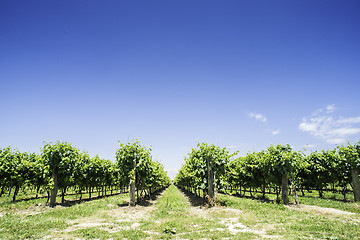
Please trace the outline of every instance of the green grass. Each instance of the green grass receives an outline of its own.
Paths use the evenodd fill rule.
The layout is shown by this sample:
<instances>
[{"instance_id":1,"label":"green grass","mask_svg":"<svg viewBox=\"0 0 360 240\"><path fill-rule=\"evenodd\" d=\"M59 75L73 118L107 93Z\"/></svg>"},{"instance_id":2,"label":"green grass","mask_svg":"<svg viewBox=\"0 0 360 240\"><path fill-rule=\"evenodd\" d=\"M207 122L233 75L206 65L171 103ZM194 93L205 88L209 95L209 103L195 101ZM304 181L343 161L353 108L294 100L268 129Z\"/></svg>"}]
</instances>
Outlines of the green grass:
<instances>
[{"instance_id":1,"label":"green grass","mask_svg":"<svg viewBox=\"0 0 360 240\"><path fill-rule=\"evenodd\" d=\"M333 208L345 211L356 213L360 213L360 203L353 202L353 194L348 192L347 196L347 201L343 201L343 195L339 193L334 193L330 191L323 191L323 198L319 198L318 191L314 190L310 192L305 190L305 196L302 196L301 190L297 192L300 204L312 205L322 207ZM261 193L253 193L253 196L251 197L249 192L246 192L245 197L255 199L260 201L264 201ZM264 199L270 202L276 202L276 194L266 194ZM290 202L295 202L293 195L290 195L289 198ZM232 194L239 193L232 190ZM231 191L226 191L229 193Z\"/></svg>"},{"instance_id":2,"label":"green grass","mask_svg":"<svg viewBox=\"0 0 360 240\"><path fill-rule=\"evenodd\" d=\"M235 236L225 229L225 225L220 223L221 219L214 213L208 211L210 210L205 208L198 211L204 211L204 215L191 212L193 210L187 201L175 186L170 186L169 188L157 202L155 205L156 209L151 214L148 218L142 221L142 229L152 231L157 233L153 237L157 239L186 238L184 239L200 239L204 238L211 239L221 239L226 237L231 238ZM248 236L253 234L246 233L244 235ZM219 228L223 228L220 231Z\"/></svg>"},{"instance_id":3,"label":"green grass","mask_svg":"<svg viewBox=\"0 0 360 240\"><path fill-rule=\"evenodd\" d=\"M39 204L44 205L46 204L46 198L31 199L23 200L19 200L15 202L12 202L12 196L7 196L9 195L5 194L0 198L0 212L8 212L14 210L26 209L30 207L28 206L35 206Z\"/></svg>"},{"instance_id":4,"label":"green grass","mask_svg":"<svg viewBox=\"0 0 360 240\"><path fill-rule=\"evenodd\" d=\"M99 228L86 228L77 230L73 232L73 236L79 237L83 239L124 239L135 240L142 239L146 238L149 235L140 230L125 230L113 233L111 233L105 230L97 229Z\"/></svg>"},{"instance_id":5,"label":"green grass","mask_svg":"<svg viewBox=\"0 0 360 240\"><path fill-rule=\"evenodd\" d=\"M154 212L157 218L162 218L170 215L174 215L181 214L188 211L189 207L189 206L185 198L182 197L182 196L176 187L172 185L168 189L158 201L157 201L155 205L158 209Z\"/></svg>"},{"instance_id":6,"label":"green grass","mask_svg":"<svg viewBox=\"0 0 360 240\"><path fill-rule=\"evenodd\" d=\"M46 235L46 234L50 229L55 230L61 230L67 227L67 223L63 220L51 219L46 219L46 221L43 217L37 216L31 216L25 217L15 214L6 214L0 218L0 233L1 239L37 239Z\"/></svg>"},{"instance_id":7,"label":"green grass","mask_svg":"<svg viewBox=\"0 0 360 240\"><path fill-rule=\"evenodd\" d=\"M301 211L271 202L265 202L257 199L243 198L219 194L217 202L220 206L213 208L191 206L182 193L174 186L170 186L154 204L149 206L137 206L133 208L128 207L128 194L111 196L66 206L58 206L51 208L44 205L46 199L37 199L12 203L6 202L7 196L0 197L0 239L39 239L43 238L72 239L224 239L261 239L269 237L277 237L283 239L360 239L360 217L359 206L355 203L316 198L309 196L300 198L300 203L317 206L334 208L355 213L351 215L330 215L319 212Z\"/></svg>"},{"instance_id":8,"label":"green grass","mask_svg":"<svg viewBox=\"0 0 360 240\"><path fill-rule=\"evenodd\" d=\"M47 205L47 195L45 191L40 191L38 198L35 198L36 194L34 190L26 189L20 191L17 197L15 202L12 201L13 195L13 189L11 194L5 193L0 198L0 212L7 212L20 210L27 209L31 206L35 206L40 205L44 206ZM79 200L80 195L75 193L74 191L69 191L65 197L65 203L80 201ZM88 200L90 194L86 193L82 193L82 200ZM99 194L100 193L96 192L91 194L93 200L97 199ZM61 203L60 191L59 190L57 200L57 204ZM113 191L114 194L119 192L119 190L115 190L117 191ZM107 194L110 194L110 191L107 191Z\"/></svg>"},{"instance_id":9,"label":"green grass","mask_svg":"<svg viewBox=\"0 0 360 240\"><path fill-rule=\"evenodd\" d=\"M304 239L308 238L327 239L360 239L360 230L359 226L360 222L356 221L360 219L358 214L354 216L345 218L342 216L327 216L326 214L322 215L318 213L305 212L289 209L282 205L272 203L260 202L256 200L240 198L224 195L218 195L218 201L225 206L243 210L242 216L240 216L241 220L245 225L265 228L270 225L275 228L267 233L275 233L282 236L287 239Z\"/></svg>"},{"instance_id":10,"label":"green grass","mask_svg":"<svg viewBox=\"0 0 360 240\"><path fill-rule=\"evenodd\" d=\"M6 211L2 211L3 216L0 219L0 239L38 239L50 234L54 231L56 232L60 232L71 225L68 221L91 216L97 217L101 216L101 211L117 208L119 204L125 203L126 194L121 196L116 196L104 198L82 203L67 207L64 207L59 205L54 208L46 207L44 206L37 209L36 204L38 204L39 199L28 201L11 203L10 207Z\"/></svg>"},{"instance_id":11,"label":"green grass","mask_svg":"<svg viewBox=\"0 0 360 240\"><path fill-rule=\"evenodd\" d=\"M352 202L345 202L340 200L336 200L327 198L321 198L310 196L306 196L304 197L299 197L299 202L302 204L311 205L329 208L333 208L341 210L360 214L360 203Z\"/></svg>"}]
</instances>

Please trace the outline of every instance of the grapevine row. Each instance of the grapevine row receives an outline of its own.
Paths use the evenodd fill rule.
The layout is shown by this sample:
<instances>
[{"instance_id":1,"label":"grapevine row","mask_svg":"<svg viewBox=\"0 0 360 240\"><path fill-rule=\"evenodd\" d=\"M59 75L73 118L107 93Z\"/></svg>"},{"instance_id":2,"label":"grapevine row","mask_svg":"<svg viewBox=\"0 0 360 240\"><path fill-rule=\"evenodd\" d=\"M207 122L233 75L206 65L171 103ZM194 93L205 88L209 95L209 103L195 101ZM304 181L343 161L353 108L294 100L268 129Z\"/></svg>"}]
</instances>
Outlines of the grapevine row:
<instances>
[{"instance_id":1,"label":"grapevine row","mask_svg":"<svg viewBox=\"0 0 360 240\"><path fill-rule=\"evenodd\" d=\"M10 194L13 189L13 201L15 201L20 188L29 187L36 190L36 198L41 188L47 192L51 207L56 204L56 198L58 194L58 189L61 193L63 203L66 192L72 188L80 197L80 201L84 191L89 192L89 198L91 198L91 193L96 189L106 195L107 191L111 192L115 189L122 189L127 188L127 184L129 177L129 173L123 167L126 159L119 157L122 150L125 145L121 144L120 148L116 154L117 159L115 163L102 159L97 156L91 158L88 153L82 152L71 144L59 141L54 143L46 143L41 151L41 154L29 153L22 153L9 147L0 149L0 185L1 189L0 196L7 192ZM141 167L148 170L138 177L139 181L138 180L137 191L143 191L148 195L160 188L170 185L171 181L164 170L163 166L159 162L151 160L150 149L141 148L149 153L145 162L143 158L146 156L138 156L141 163ZM138 142L134 143L140 146Z\"/></svg>"},{"instance_id":2,"label":"grapevine row","mask_svg":"<svg viewBox=\"0 0 360 240\"><path fill-rule=\"evenodd\" d=\"M270 146L265 150L258 152L249 152L245 157L236 157L236 153L230 155L228 150L203 143L198 145L198 149L194 148L185 159L184 163L175 179L174 183L198 195L202 193L209 196L209 181L208 170L210 166L214 170L214 184L219 191L226 191L232 193L233 188L244 192L249 191L252 195L252 191L261 192L263 197L272 190L276 193L278 203L280 200L280 193L282 201L286 204L289 203L289 189L297 202L297 192L300 190L304 195L304 190L317 189L321 198L324 190L330 187L334 191L340 190L343 194L345 199L348 188L352 189L355 201L360 201L360 185L359 181L360 165L360 142L353 145L339 146L332 150L325 150L318 152L312 152L307 155L303 152L299 151L293 151L289 145L284 145ZM212 159L212 164L209 166L206 163L207 159ZM216 153L211 149L216 149L221 150L221 154Z\"/></svg>"}]
</instances>

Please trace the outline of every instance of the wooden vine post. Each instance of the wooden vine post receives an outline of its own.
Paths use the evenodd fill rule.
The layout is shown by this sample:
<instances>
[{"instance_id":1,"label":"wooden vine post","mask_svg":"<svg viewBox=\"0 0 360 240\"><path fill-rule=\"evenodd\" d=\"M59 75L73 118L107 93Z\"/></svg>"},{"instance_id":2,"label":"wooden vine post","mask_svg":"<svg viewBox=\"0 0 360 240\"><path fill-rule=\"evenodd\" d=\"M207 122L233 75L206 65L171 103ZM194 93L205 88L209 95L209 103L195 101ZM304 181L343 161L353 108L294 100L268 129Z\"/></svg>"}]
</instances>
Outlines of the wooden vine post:
<instances>
[{"instance_id":1,"label":"wooden vine post","mask_svg":"<svg viewBox=\"0 0 360 240\"><path fill-rule=\"evenodd\" d=\"M50 207L54 207L56 204L56 200L58 189L58 180L56 171L56 167L55 166L53 170L52 168L52 176L54 184L53 188L51 189L50 206Z\"/></svg>"},{"instance_id":2,"label":"wooden vine post","mask_svg":"<svg viewBox=\"0 0 360 240\"><path fill-rule=\"evenodd\" d=\"M360 186L359 175L359 171L356 161L359 160L360 156L359 155L360 153L356 147L352 146L351 149L354 153L353 152L353 157L354 159L351 165L351 173L352 181L354 196L354 201L356 202L360 202Z\"/></svg>"},{"instance_id":3,"label":"wooden vine post","mask_svg":"<svg viewBox=\"0 0 360 240\"><path fill-rule=\"evenodd\" d=\"M211 167L211 164L212 158L210 155L207 159L207 167L208 185L208 189L209 203L211 206L215 205L215 195L214 178L214 172Z\"/></svg>"},{"instance_id":4,"label":"wooden vine post","mask_svg":"<svg viewBox=\"0 0 360 240\"><path fill-rule=\"evenodd\" d=\"M351 184L353 189L354 199L355 202L360 202L360 182L359 178L360 160L360 141L354 146L353 146L349 144L346 146L341 146L339 150L339 153L341 157L346 163L349 167L346 167L351 174ZM346 193L344 191L344 198L346 197Z\"/></svg>"},{"instance_id":5,"label":"wooden vine post","mask_svg":"<svg viewBox=\"0 0 360 240\"><path fill-rule=\"evenodd\" d=\"M288 174L289 176L288 170L286 165L284 168L283 166L282 181L282 200L285 205L289 204L288 191ZM285 148L285 154L287 153L289 149L287 148ZM280 160L284 161L284 159L282 159ZM283 158L283 156L281 157Z\"/></svg>"},{"instance_id":6,"label":"wooden vine post","mask_svg":"<svg viewBox=\"0 0 360 240\"><path fill-rule=\"evenodd\" d=\"M288 190L288 172L285 170L282 175L282 198L283 204L287 205L288 203L289 205Z\"/></svg>"},{"instance_id":7,"label":"wooden vine post","mask_svg":"<svg viewBox=\"0 0 360 240\"><path fill-rule=\"evenodd\" d=\"M130 173L129 191L129 198L130 196L129 206L135 206L136 202L135 197L135 189L136 171L136 151L135 149L133 164L133 169Z\"/></svg>"},{"instance_id":8,"label":"wooden vine post","mask_svg":"<svg viewBox=\"0 0 360 240\"><path fill-rule=\"evenodd\" d=\"M299 202L296 190L295 182L294 181L292 177L291 179L292 187L293 195L294 193L295 204L298 205L299 205Z\"/></svg>"},{"instance_id":9,"label":"wooden vine post","mask_svg":"<svg viewBox=\"0 0 360 240\"><path fill-rule=\"evenodd\" d=\"M352 183L353 185L354 199L355 202L360 202L360 188L359 173L358 169L356 167L352 167L351 169Z\"/></svg>"}]
</instances>

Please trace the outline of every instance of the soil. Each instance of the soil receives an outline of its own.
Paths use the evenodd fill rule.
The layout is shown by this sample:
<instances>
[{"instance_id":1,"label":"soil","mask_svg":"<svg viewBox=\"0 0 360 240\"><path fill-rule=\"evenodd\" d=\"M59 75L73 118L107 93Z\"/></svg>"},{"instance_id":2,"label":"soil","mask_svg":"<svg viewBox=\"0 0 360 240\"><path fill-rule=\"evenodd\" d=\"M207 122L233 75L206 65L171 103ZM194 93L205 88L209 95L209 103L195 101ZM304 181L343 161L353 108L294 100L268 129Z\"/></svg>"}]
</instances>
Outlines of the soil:
<instances>
[{"instance_id":1,"label":"soil","mask_svg":"<svg viewBox=\"0 0 360 240\"><path fill-rule=\"evenodd\" d=\"M34 205L25 209L16 209L6 212L9 213L14 213L16 214L28 216L29 215L34 215L45 212L50 210L52 208L50 208L44 204L36 204L38 205ZM6 213L1 212L0 213L0 217L1 217Z\"/></svg>"},{"instance_id":2,"label":"soil","mask_svg":"<svg viewBox=\"0 0 360 240\"><path fill-rule=\"evenodd\" d=\"M240 232L246 232L253 233L259 235L263 238L281 238L281 236L273 235L267 235L266 231L271 229L273 227L268 225L268 228L259 230L248 227L241 223L238 216L244 213L242 210L230 208L231 207L216 206L211 208L204 206L204 200L191 194L187 194L181 191L180 191L185 199L187 200L191 208L190 213L194 215L201 217L210 219L216 216L221 219L219 223L226 226L226 228L222 228L212 229L212 231L216 230L219 231L223 231L227 230L231 233L235 235Z\"/></svg>"},{"instance_id":3,"label":"soil","mask_svg":"<svg viewBox=\"0 0 360 240\"><path fill-rule=\"evenodd\" d=\"M350 216L355 214L355 213L344 211L332 208L328 208L316 206L300 204L301 205L291 205L285 206L288 208L292 210L305 211L303 212L317 213L322 215L335 216Z\"/></svg>"},{"instance_id":4,"label":"soil","mask_svg":"<svg viewBox=\"0 0 360 240\"><path fill-rule=\"evenodd\" d=\"M111 206L112 210L106 210L98 212L99 218L93 216L75 219L68 222L70 226L61 232L66 233L76 230L83 229L90 227L97 227L112 233L124 230L139 229L141 220L148 217L150 213L156 209L154 205L159 198L163 195L164 191L153 199L145 201L134 207L130 207L126 205L120 206ZM193 216L212 220L216 219L221 227L209 230L212 231L228 231L234 235L246 232L255 234L262 238L282 238L281 236L273 235L267 235L267 232L275 228L270 224L264 225L257 227L251 227L241 223L241 218L245 213L241 210L223 206L207 207L205 200L192 194L180 191L181 195L187 200L190 209L189 213ZM336 209L306 205L290 205L286 207L292 210L301 211L318 214L332 218L340 218L344 221L353 221L353 213ZM33 208L20 211L21 214L30 215L37 214L50 208L43 206L34 206ZM154 236L160 233L149 231L145 232ZM198 226L195 222L193 226L195 231ZM51 235L44 238L50 239Z\"/></svg>"}]
</instances>

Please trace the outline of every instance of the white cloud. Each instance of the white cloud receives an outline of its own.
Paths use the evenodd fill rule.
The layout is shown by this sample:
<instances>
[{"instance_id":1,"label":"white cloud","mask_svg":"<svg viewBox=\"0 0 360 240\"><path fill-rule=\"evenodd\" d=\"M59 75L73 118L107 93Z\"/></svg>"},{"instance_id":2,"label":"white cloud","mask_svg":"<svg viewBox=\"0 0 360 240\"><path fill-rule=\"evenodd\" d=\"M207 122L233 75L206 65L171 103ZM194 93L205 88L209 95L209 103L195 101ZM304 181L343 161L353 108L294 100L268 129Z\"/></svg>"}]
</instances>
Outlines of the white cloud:
<instances>
[{"instance_id":1,"label":"white cloud","mask_svg":"<svg viewBox=\"0 0 360 240\"><path fill-rule=\"evenodd\" d=\"M335 104L330 104L332 105L328 105L326 108L326 112L328 113L331 113L335 111L336 109Z\"/></svg>"},{"instance_id":2,"label":"white cloud","mask_svg":"<svg viewBox=\"0 0 360 240\"><path fill-rule=\"evenodd\" d=\"M344 137L349 135L353 135L359 133L360 133L360 128L353 128L347 127L349 128L341 128L335 129L329 132L329 134L336 135L340 137Z\"/></svg>"},{"instance_id":3,"label":"white cloud","mask_svg":"<svg viewBox=\"0 0 360 240\"><path fill-rule=\"evenodd\" d=\"M273 135L278 135L280 132L280 130L278 129L273 131L270 133Z\"/></svg>"},{"instance_id":4,"label":"white cloud","mask_svg":"<svg viewBox=\"0 0 360 240\"><path fill-rule=\"evenodd\" d=\"M317 124L313 123L304 122L307 121L303 119L303 121L299 126L300 129L307 132L316 132L317 128Z\"/></svg>"},{"instance_id":5,"label":"white cloud","mask_svg":"<svg viewBox=\"0 0 360 240\"><path fill-rule=\"evenodd\" d=\"M330 144L341 144L345 143L345 139L343 138L330 138L332 139L327 139L326 142Z\"/></svg>"},{"instance_id":6,"label":"white cloud","mask_svg":"<svg viewBox=\"0 0 360 240\"><path fill-rule=\"evenodd\" d=\"M360 133L360 117L352 117L348 118L340 117L333 116L332 114L336 109L335 105L334 104L326 106L326 112L322 109L315 111L310 118L303 118L302 122L299 125L299 129L310 134L327 142L331 144L341 144L345 143L347 137Z\"/></svg>"},{"instance_id":7,"label":"white cloud","mask_svg":"<svg viewBox=\"0 0 360 240\"><path fill-rule=\"evenodd\" d=\"M344 123L344 124L348 123L349 124L354 123L352 124L360 123L360 117L355 117L351 118L347 118L338 120L338 123Z\"/></svg>"},{"instance_id":8,"label":"white cloud","mask_svg":"<svg viewBox=\"0 0 360 240\"><path fill-rule=\"evenodd\" d=\"M267 119L264 115L257 113L252 112L248 114L249 117L258 121L265 122L267 121Z\"/></svg>"}]
</instances>

